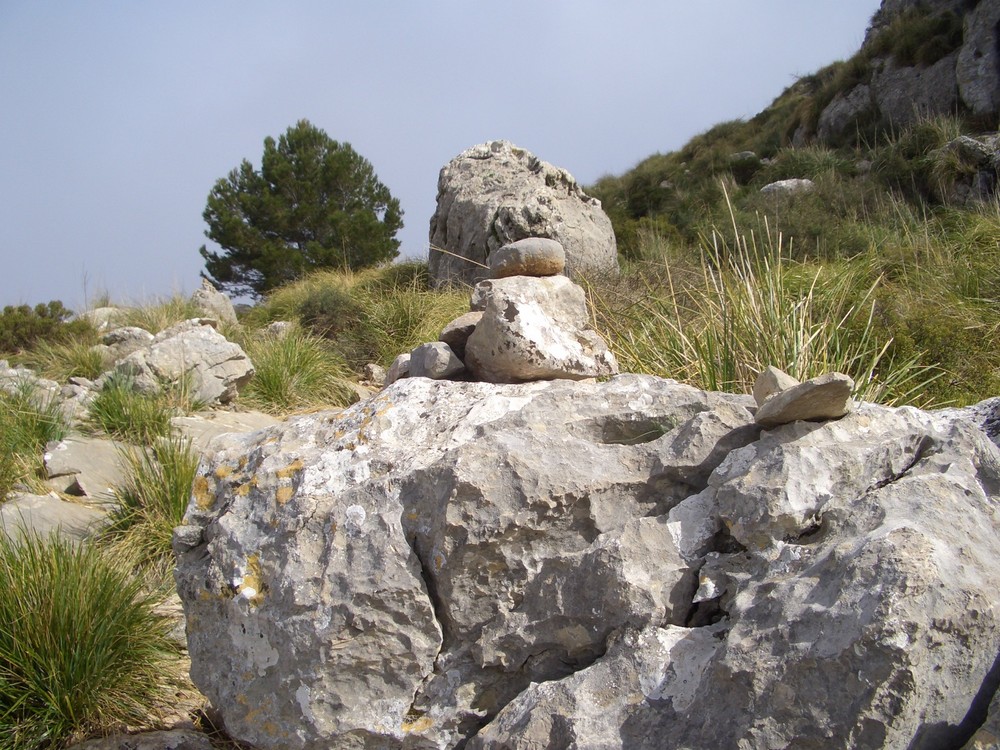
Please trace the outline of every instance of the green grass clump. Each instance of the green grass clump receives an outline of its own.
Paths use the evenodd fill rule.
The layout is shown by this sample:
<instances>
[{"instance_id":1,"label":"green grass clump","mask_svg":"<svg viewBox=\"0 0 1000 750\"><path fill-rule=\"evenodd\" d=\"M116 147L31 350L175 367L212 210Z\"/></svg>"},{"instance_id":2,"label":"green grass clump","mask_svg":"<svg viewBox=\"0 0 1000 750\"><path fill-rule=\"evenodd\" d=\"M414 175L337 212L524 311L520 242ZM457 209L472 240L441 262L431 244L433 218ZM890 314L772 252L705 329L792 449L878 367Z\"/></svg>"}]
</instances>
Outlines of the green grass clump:
<instances>
[{"instance_id":1,"label":"green grass clump","mask_svg":"<svg viewBox=\"0 0 1000 750\"><path fill-rule=\"evenodd\" d=\"M47 397L26 381L12 392L0 390L0 503L19 484L41 474L41 457L48 442L61 439L66 433L66 422L56 399Z\"/></svg>"},{"instance_id":2,"label":"green grass clump","mask_svg":"<svg viewBox=\"0 0 1000 750\"><path fill-rule=\"evenodd\" d=\"M111 556L97 545L80 545L55 537L48 540L28 535L13 541L0 533L0 746L9 750L29 750L58 746L71 739L149 721L151 713L170 698L165 688L165 661L169 654L166 621L154 614L155 599L142 591L141 583L132 576L130 565Z\"/></svg>"},{"instance_id":3,"label":"green grass clump","mask_svg":"<svg viewBox=\"0 0 1000 750\"><path fill-rule=\"evenodd\" d=\"M356 396L349 384L350 370L328 341L295 327L280 336L259 334L247 338L243 345L255 368L255 375L240 393L240 402L270 414L285 414L297 410L323 406L346 406L356 400Z\"/></svg>"},{"instance_id":4,"label":"green grass clump","mask_svg":"<svg viewBox=\"0 0 1000 750\"><path fill-rule=\"evenodd\" d=\"M89 406L90 422L101 431L112 437L142 445L151 445L157 438L168 437L171 431L170 419L175 412L166 394L149 395L137 392L130 378L115 374L111 376Z\"/></svg>"},{"instance_id":5,"label":"green grass clump","mask_svg":"<svg viewBox=\"0 0 1000 750\"><path fill-rule=\"evenodd\" d=\"M190 299L176 295L172 297L157 300L139 306L122 308L122 317L119 322L119 326L132 326L144 329L154 335L176 324L192 318L201 316L200 310Z\"/></svg>"},{"instance_id":6,"label":"green grass clump","mask_svg":"<svg viewBox=\"0 0 1000 750\"><path fill-rule=\"evenodd\" d=\"M141 568L163 571L172 563L171 540L174 527L180 525L189 501L199 459L188 439L167 438L156 441L149 449L123 448L120 455L124 470L123 480L114 490L120 507L111 514L111 521L102 534L102 540L110 543Z\"/></svg>"},{"instance_id":7,"label":"green grass clump","mask_svg":"<svg viewBox=\"0 0 1000 750\"><path fill-rule=\"evenodd\" d=\"M39 341L33 349L24 353L16 358L17 363L33 369L41 376L64 384L72 377L81 377L93 380L100 376L111 364L100 349L94 346L99 343L96 335L92 330L73 340L56 342L48 341Z\"/></svg>"},{"instance_id":8,"label":"green grass clump","mask_svg":"<svg viewBox=\"0 0 1000 750\"><path fill-rule=\"evenodd\" d=\"M773 364L801 381L831 371L843 372L855 378L857 398L888 403L926 402L925 388L938 372L920 363L920 351L894 357L890 349L891 340L881 335L875 316L875 292L878 286L857 268L845 267L837 275L790 261L782 252L781 239L765 224L762 236L742 235L734 222L728 242L718 231L708 239L698 263L683 259L668 248L660 252L665 261L659 268L630 274L615 287L591 287L590 294L599 330L606 336L623 370L674 378L704 389L748 393L761 370Z\"/></svg>"}]
</instances>

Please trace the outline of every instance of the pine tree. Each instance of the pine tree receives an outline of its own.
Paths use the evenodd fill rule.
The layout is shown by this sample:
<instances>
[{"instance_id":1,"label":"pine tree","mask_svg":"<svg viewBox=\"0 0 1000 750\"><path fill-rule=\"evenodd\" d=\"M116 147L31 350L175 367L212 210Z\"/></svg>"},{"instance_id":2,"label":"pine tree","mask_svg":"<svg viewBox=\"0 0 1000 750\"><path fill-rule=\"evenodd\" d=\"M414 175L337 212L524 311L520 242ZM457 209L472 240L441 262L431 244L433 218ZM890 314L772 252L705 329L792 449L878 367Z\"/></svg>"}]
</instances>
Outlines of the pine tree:
<instances>
[{"instance_id":1,"label":"pine tree","mask_svg":"<svg viewBox=\"0 0 1000 750\"><path fill-rule=\"evenodd\" d=\"M399 242L394 236L402 226L402 212L399 203L377 177L371 164L346 143L339 143L303 119L276 140L267 137L259 173L247 159L212 187L203 216L209 228L204 234L221 247L222 253L211 252L204 246L199 250L206 263L205 277L230 293L260 298L270 290L318 268L363 268L397 257Z\"/></svg>"}]
</instances>

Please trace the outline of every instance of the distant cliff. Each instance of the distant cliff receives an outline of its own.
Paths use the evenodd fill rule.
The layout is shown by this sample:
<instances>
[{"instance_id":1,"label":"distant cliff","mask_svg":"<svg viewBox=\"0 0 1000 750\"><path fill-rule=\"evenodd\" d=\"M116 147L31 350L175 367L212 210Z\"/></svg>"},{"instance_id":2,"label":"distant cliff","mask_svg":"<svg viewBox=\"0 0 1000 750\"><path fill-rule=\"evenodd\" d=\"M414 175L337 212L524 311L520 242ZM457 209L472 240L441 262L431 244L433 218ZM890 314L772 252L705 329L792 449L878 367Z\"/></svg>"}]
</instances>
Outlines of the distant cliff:
<instances>
[{"instance_id":1,"label":"distant cliff","mask_svg":"<svg viewBox=\"0 0 1000 750\"><path fill-rule=\"evenodd\" d=\"M934 0L916 3L912 0L885 0L873 18L861 50L848 61L835 64L803 80L812 101L797 112L800 116L789 134L795 146L813 141L836 146L877 129L904 127L925 116L952 114L964 115L980 129L995 129L1000 105L1000 0Z\"/></svg>"}]
</instances>

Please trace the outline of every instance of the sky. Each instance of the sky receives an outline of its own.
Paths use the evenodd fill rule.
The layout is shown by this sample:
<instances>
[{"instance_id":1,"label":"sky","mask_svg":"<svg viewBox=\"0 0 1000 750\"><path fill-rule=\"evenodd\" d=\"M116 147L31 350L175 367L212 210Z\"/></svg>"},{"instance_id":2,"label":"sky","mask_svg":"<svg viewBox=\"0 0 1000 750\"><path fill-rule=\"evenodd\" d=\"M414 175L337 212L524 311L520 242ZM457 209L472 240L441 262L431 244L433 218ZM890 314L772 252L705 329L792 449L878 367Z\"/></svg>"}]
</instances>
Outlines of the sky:
<instances>
[{"instance_id":1,"label":"sky","mask_svg":"<svg viewBox=\"0 0 1000 750\"><path fill-rule=\"evenodd\" d=\"M105 294L118 304L146 303L195 290L201 281L205 199L215 182L246 159L259 167L265 137L277 137L303 117L366 157L404 209L404 227L398 234L402 257L426 259L429 221L435 209L438 171L451 159L475 144L503 138L570 172L585 186L608 174L621 174L654 153L672 151L716 123L756 115L797 78L855 53L879 0L509 0L499 3L465 0L282 0L175 0L164 2L85 0L0 0L0 306L60 300L77 311Z\"/></svg>"}]
</instances>

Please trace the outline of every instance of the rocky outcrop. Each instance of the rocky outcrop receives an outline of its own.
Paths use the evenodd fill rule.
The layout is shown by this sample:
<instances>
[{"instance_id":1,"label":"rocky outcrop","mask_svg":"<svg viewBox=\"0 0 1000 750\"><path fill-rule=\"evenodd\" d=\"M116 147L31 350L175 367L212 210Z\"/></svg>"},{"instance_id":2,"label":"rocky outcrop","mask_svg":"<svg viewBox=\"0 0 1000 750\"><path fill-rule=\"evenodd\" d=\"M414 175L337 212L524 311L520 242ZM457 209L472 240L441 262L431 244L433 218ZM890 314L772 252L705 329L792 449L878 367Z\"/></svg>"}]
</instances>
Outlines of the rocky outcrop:
<instances>
[{"instance_id":1,"label":"rocky outcrop","mask_svg":"<svg viewBox=\"0 0 1000 750\"><path fill-rule=\"evenodd\" d=\"M149 345L135 351L116 363L114 371L131 379L140 392L157 392L166 384L186 383L193 399L206 405L231 402L240 389L254 374L253 365L241 347L227 339L214 329L214 321L203 319L192 319L173 326L157 334Z\"/></svg>"},{"instance_id":2,"label":"rocky outcrop","mask_svg":"<svg viewBox=\"0 0 1000 750\"><path fill-rule=\"evenodd\" d=\"M760 190L761 193L766 195L783 196L792 196L810 193L815 190L815 184L812 180L803 178L791 178L770 183L764 186Z\"/></svg>"},{"instance_id":3,"label":"rocky outcrop","mask_svg":"<svg viewBox=\"0 0 1000 750\"><path fill-rule=\"evenodd\" d=\"M260 748L391 747L401 748L663 747L664 740L692 750L727 747L958 748L973 735L997 686L990 673L1000 650L1000 620L993 604L1000 575L1000 452L964 411L932 413L862 404L837 421L793 423L766 429L754 422L754 399L705 392L654 377L618 376L606 382L541 381L510 385L405 379L343 412L304 415L257 434L223 438L201 467L184 524L176 532L177 581L187 617L193 679L210 698L234 738Z\"/></svg>"},{"instance_id":4,"label":"rocky outcrop","mask_svg":"<svg viewBox=\"0 0 1000 750\"><path fill-rule=\"evenodd\" d=\"M236 325L238 321L234 307L229 297L220 291L207 279L203 279L200 287L191 295L191 302L200 312L203 317L215 318L222 323L230 325Z\"/></svg>"},{"instance_id":5,"label":"rocky outcrop","mask_svg":"<svg viewBox=\"0 0 1000 750\"><path fill-rule=\"evenodd\" d=\"M850 89L838 92L819 115L815 135L822 142L833 143L855 138L875 121L886 127L904 127L930 116L967 112L983 122L1000 114L1000 0L981 0L977 3L957 0L884 0L873 19L860 54L868 56L861 64L867 69L862 81ZM949 19L961 27L960 40L947 34L935 39L915 39L912 25L927 17ZM925 60L913 60L893 49L894 42L881 43L893 34L909 40L903 45L912 51L913 45L926 44ZM929 25L925 33L934 33Z\"/></svg>"},{"instance_id":6,"label":"rocky outcrop","mask_svg":"<svg viewBox=\"0 0 1000 750\"><path fill-rule=\"evenodd\" d=\"M529 152L506 141L496 141L476 146L460 154L442 169L438 181L437 207L430 223L429 271L434 284L458 281L471 284L485 278L489 255L502 246L529 237L548 238L559 242L565 250L568 273L593 272L617 272L617 246L611 223L597 199L587 196L567 171L540 160Z\"/></svg>"}]
</instances>

